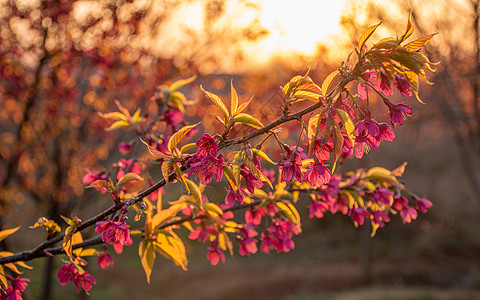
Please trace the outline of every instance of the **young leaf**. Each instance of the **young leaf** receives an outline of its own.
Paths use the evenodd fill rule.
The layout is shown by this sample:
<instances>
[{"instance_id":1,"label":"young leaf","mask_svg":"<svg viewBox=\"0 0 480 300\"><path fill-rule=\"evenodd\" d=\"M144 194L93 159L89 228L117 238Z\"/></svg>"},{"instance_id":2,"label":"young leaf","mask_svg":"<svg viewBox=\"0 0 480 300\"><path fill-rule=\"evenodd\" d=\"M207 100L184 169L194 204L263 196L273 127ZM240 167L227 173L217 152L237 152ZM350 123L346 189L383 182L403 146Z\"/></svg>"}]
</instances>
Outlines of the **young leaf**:
<instances>
[{"instance_id":1,"label":"young leaf","mask_svg":"<svg viewBox=\"0 0 480 300\"><path fill-rule=\"evenodd\" d=\"M252 116L248 114L244 113L240 113L236 115L233 120L236 122L238 122L243 123L255 128L261 128L265 126L259 121L259 120Z\"/></svg>"},{"instance_id":2,"label":"young leaf","mask_svg":"<svg viewBox=\"0 0 480 300\"><path fill-rule=\"evenodd\" d=\"M371 36L378 27L379 26L381 25L381 22L377 24L370 27L364 32L362 34L359 39L358 43L358 47L359 51L362 51L362 49L365 44L365 43Z\"/></svg>"},{"instance_id":3,"label":"young leaf","mask_svg":"<svg viewBox=\"0 0 480 300\"><path fill-rule=\"evenodd\" d=\"M331 84L335 78L339 73L339 71L337 70L335 70L327 76L325 80L323 81L321 89L324 96L327 96L328 89L329 89Z\"/></svg>"},{"instance_id":4,"label":"young leaf","mask_svg":"<svg viewBox=\"0 0 480 300\"><path fill-rule=\"evenodd\" d=\"M239 189L238 188L238 182L237 178L234 173L230 166L223 166L223 171L226 176L229 183L231 187L235 190Z\"/></svg>"},{"instance_id":5,"label":"young leaf","mask_svg":"<svg viewBox=\"0 0 480 300\"><path fill-rule=\"evenodd\" d=\"M169 159L164 161L161 166L161 171L164 178L167 183L169 180L169 176L170 170L172 166L173 162L174 163L173 159Z\"/></svg>"},{"instance_id":6,"label":"young leaf","mask_svg":"<svg viewBox=\"0 0 480 300\"><path fill-rule=\"evenodd\" d=\"M238 107L238 96L236 91L233 85L233 80L231 80L231 109L230 113L233 117L236 113L236 111Z\"/></svg>"},{"instance_id":7,"label":"young leaf","mask_svg":"<svg viewBox=\"0 0 480 300\"><path fill-rule=\"evenodd\" d=\"M135 180L143 180L143 178L137 174L135 173L131 173L131 172L126 174L120 178L117 184L117 186L120 186L128 182Z\"/></svg>"},{"instance_id":8,"label":"young leaf","mask_svg":"<svg viewBox=\"0 0 480 300\"><path fill-rule=\"evenodd\" d=\"M9 236L17 231L20 227L19 225L18 227L10 229L8 229L0 231L0 241L2 241Z\"/></svg>"},{"instance_id":9,"label":"young leaf","mask_svg":"<svg viewBox=\"0 0 480 300\"><path fill-rule=\"evenodd\" d=\"M182 153L182 154L190 149L194 148L196 145L196 143L190 143L185 145L180 149L180 153Z\"/></svg>"},{"instance_id":10,"label":"young leaf","mask_svg":"<svg viewBox=\"0 0 480 300\"><path fill-rule=\"evenodd\" d=\"M173 82L169 89L169 92L172 93L184 86L194 81L197 77L197 75L194 75L186 79L183 79Z\"/></svg>"},{"instance_id":11,"label":"young leaf","mask_svg":"<svg viewBox=\"0 0 480 300\"><path fill-rule=\"evenodd\" d=\"M248 101L241 104L236 110L236 112L237 114L243 112L243 111L247 106L248 108L248 106L253 99L253 95Z\"/></svg>"},{"instance_id":12,"label":"young leaf","mask_svg":"<svg viewBox=\"0 0 480 300\"><path fill-rule=\"evenodd\" d=\"M147 283L150 284L150 278L155 259L155 253L153 245L151 240L146 240L139 243L139 254L141 261L142 266L145 272L147 280Z\"/></svg>"},{"instance_id":13,"label":"young leaf","mask_svg":"<svg viewBox=\"0 0 480 300\"><path fill-rule=\"evenodd\" d=\"M273 190L273 188L272 184L270 181L256 166L250 158L247 158L247 159L246 163L248 168L252 174L254 176L258 179L260 180L268 183Z\"/></svg>"},{"instance_id":14,"label":"young leaf","mask_svg":"<svg viewBox=\"0 0 480 300\"><path fill-rule=\"evenodd\" d=\"M170 152L173 152L173 150L184 136L191 130L199 124L201 123L199 121L199 123L191 125L185 126L172 135L168 143L167 147Z\"/></svg>"},{"instance_id":15,"label":"young leaf","mask_svg":"<svg viewBox=\"0 0 480 300\"><path fill-rule=\"evenodd\" d=\"M347 112L341 109L335 109L336 112L338 116L339 116L344 127L352 146L355 144L355 137L356 139L354 132L355 127Z\"/></svg>"},{"instance_id":16,"label":"young leaf","mask_svg":"<svg viewBox=\"0 0 480 300\"><path fill-rule=\"evenodd\" d=\"M192 196L193 195L196 200L200 203L202 196L201 190L199 188L194 182L188 179L185 179L185 183L184 183L186 188L189 192Z\"/></svg>"},{"instance_id":17,"label":"young leaf","mask_svg":"<svg viewBox=\"0 0 480 300\"><path fill-rule=\"evenodd\" d=\"M258 156L259 157L260 157L273 164L277 164L269 158L267 154L262 151L258 149L255 148L251 150Z\"/></svg>"},{"instance_id":18,"label":"young leaf","mask_svg":"<svg viewBox=\"0 0 480 300\"><path fill-rule=\"evenodd\" d=\"M141 142L146 145L148 149L150 154L154 156L159 158L166 159L171 158L168 155L162 152L161 152L155 148L151 146L144 141L140 138Z\"/></svg>"},{"instance_id":19,"label":"young leaf","mask_svg":"<svg viewBox=\"0 0 480 300\"><path fill-rule=\"evenodd\" d=\"M428 43L428 41L434 37L434 36L439 33L435 33L428 35L411 42L405 45L404 48L411 52L413 52L417 51Z\"/></svg>"},{"instance_id":20,"label":"young leaf","mask_svg":"<svg viewBox=\"0 0 480 300\"><path fill-rule=\"evenodd\" d=\"M308 124L307 137L308 135L309 148L308 153L311 153L313 149L314 144L318 134L318 127L325 111L323 111L318 114L313 115L309 120Z\"/></svg>"},{"instance_id":21,"label":"young leaf","mask_svg":"<svg viewBox=\"0 0 480 300\"><path fill-rule=\"evenodd\" d=\"M226 119L231 116L230 115L227 109L222 101L218 96L203 89L204 88L200 85L201 90L204 92L207 97L208 98L223 112L224 116L225 120Z\"/></svg>"},{"instance_id":22,"label":"young leaf","mask_svg":"<svg viewBox=\"0 0 480 300\"><path fill-rule=\"evenodd\" d=\"M404 41L413 33L414 29L413 25L411 23L412 13L410 13L409 16L407 26L405 33L400 39L399 41L400 43Z\"/></svg>"},{"instance_id":23,"label":"young leaf","mask_svg":"<svg viewBox=\"0 0 480 300\"><path fill-rule=\"evenodd\" d=\"M334 164L332 168L332 173L335 171L336 163L340 156L341 155L344 142L344 140L339 127L337 123L334 120L332 123L333 130L333 134L334 154L334 159L333 157Z\"/></svg>"}]
</instances>

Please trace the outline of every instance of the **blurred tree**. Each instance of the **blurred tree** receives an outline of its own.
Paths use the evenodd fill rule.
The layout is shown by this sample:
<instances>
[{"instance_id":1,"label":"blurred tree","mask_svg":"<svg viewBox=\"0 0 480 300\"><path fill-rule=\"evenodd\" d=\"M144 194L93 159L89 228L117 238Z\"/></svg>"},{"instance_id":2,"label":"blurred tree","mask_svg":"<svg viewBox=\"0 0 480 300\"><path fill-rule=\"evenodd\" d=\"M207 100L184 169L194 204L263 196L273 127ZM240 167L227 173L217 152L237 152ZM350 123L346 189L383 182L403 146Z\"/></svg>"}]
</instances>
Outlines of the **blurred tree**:
<instances>
[{"instance_id":1,"label":"blurred tree","mask_svg":"<svg viewBox=\"0 0 480 300\"><path fill-rule=\"evenodd\" d=\"M203 43L191 48L193 52L184 53L181 61L186 64L174 66L173 59L163 59L155 41L163 33L162 28L181 6L194 1L131 1L113 0L91 1L61 1L49 0L28 2L11 0L0 3L0 125L0 230L10 218L15 218L15 223L25 223L35 209L35 215L43 215L60 223L60 215L69 215L79 203L84 204L93 198L85 195L82 180L86 167L94 169L110 158L115 139L103 130L103 120L95 113L110 109L115 98L128 108L147 107L158 83L183 74L193 72L208 61L211 65L218 52L212 54L204 49L226 50L219 45L224 44L232 47L243 39L254 40L267 33L256 24L248 24L235 30L217 25L224 11L225 1L199 2L204 10L204 32L209 38ZM50 287L54 260L49 259L46 267L43 299L52 299ZM198 39L198 33L191 33L192 39ZM10 214L16 210L23 214ZM2 241L2 248L9 247Z\"/></svg>"}]
</instances>

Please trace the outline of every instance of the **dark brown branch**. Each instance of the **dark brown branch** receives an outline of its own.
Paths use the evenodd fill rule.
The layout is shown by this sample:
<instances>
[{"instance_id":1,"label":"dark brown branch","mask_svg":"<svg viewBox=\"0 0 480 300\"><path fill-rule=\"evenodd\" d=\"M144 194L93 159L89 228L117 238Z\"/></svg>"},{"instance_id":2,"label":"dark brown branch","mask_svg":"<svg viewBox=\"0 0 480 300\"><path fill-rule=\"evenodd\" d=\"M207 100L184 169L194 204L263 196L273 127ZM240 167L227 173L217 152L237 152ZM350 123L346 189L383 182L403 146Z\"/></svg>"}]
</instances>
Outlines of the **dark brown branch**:
<instances>
[{"instance_id":1,"label":"dark brown branch","mask_svg":"<svg viewBox=\"0 0 480 300\"><path fill-rule=\"evenodd\" d=\"M235 144L242 143L260 135L267 133L272 129L282 124L293 120L297 120L303 116L321 107L323 103L320 101L294 114L280 117L280 118L264 127L252 133L240 138L224 141L219 144L219 148L225 148ZM76 231L80 231L93 225L119 210L124 206L132 205L139 202L145 197L149 195L167 183L164 178L150 187L141 192L137 195L122 202L117 203L108 209L86 221L77 227ZM0 258L0 265L10 262L23 261L29 261L36 258L47 256L47 249L63 239L65 234L61 234L49 240L45 241L34 249L29 251L25 251L6 257ZM326 98L331 97L336 90L343 90L348 83L355 79L351 76L342 79L335 89ZM189 219L180 220L165 224L162 228L183 223ZM169 181L176 180L176 175L173 171L169 176ZM185 171L189 167L184 165L180 170ZM244 205L240 208L248 207L248 205ZM235 210L231 208L223 211ZM58 251L56 247L52 250ZM50 250L48 253L53 254Z\"/></svg>"}]
</instances>

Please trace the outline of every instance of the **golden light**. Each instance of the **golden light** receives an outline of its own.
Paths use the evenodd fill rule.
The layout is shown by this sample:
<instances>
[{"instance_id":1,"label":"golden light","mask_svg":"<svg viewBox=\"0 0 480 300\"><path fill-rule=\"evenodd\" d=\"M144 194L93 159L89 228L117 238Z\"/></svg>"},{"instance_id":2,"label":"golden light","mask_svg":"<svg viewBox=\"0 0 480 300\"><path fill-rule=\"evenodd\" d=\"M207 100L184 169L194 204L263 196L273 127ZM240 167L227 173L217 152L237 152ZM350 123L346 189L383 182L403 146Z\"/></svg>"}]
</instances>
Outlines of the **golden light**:
<instances>
[{"instance_id":1,"label":"golden light","mask_svg":"<svg viewBox=\"0 0 480 300\"><path fill-rule=\"evenodd\" d=\"M284 0L264 0L260 2L261 8L261 14L260 19L261 23L270 33L266 38L251 46L249 50L252 54L255 54L254 59L260 62L264 61L275 55L289 55L296 53L309 56L314 54L319 43L329 44L329 39L333 39L333 35L341 33L341 28L339 24L342 7L345 1L313 0L300 0L296 1Z\"/></svg>"}]
</instances>

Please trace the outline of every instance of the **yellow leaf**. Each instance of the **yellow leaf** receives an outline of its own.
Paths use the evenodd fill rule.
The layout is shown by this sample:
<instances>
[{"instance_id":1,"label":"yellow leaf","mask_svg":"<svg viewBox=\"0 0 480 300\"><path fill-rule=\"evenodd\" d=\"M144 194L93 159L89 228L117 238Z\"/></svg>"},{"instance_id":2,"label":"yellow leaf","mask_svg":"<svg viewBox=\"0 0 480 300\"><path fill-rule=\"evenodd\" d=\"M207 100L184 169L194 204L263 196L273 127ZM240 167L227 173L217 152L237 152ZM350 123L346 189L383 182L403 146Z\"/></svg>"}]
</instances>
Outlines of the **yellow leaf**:
<instances>
[{"instance_id":1,"label":"yellow leaf","mask_svg":"<svg viewBox=\"0 0 480 300\"><path fill-rule=\"evenodd\" d=\"M194 196L194 197L198 202L199 203L201 202L202 194L198 186L192 181L188 179L185 179L185 186L189 193Z\"/></svg>"},{"instance_id":2,"label":"yellow leaf","mask_svg":"<svg viewBox=\"0 0 480 300\"><path fill-rule=\"evenodd\" d=\"M155 260L155 254L154 247L151 240L146 240L139 243L139 255L141 262L143 268L146 275L148 285L149 283L150 285L150 278L152 270Z\"/></svg>"},{"instance_id":3,"label":"yellow leaf","mask_svg":"<svg viewBox=\"0 0 480 300\"><path fill-rule=\"evenodd\" d=\"M356 138L354 131L355 127L352 120L351 119L348 114L348 113L341 109L335 109L335 110L337 114L340 118L343 125L350 141L352 145L353 146L355 142L355 138Z\"/></svg>"},{"instance_id":4,"label":"yellow leaf","mask_svg":"<svg viewBox=\"0 0 480 300\"><path fill-rule=\"evenodd\" d=\"M185 248L181 239L175 234L173 232L169 233L164 232L160 232L157 236L157 241L154 241L155 250L161 254L165 257L172 260L175 264L179 266L184 270L186 270L186 266L188 262L185 252Z\"/></svg>"},{"instance_id":5,"label":"yellow leaf","mask_svg":"<svg viewBox=\"0 0 480 300\"><path fill-rule=\"evenodd\" d=\"M16 262L16 264L22 267L30 270L34 268L33 267L28 265L24 262L23 261L20 261Z\"/></svg>"},{"instance_id":6,"label":"yellow leaf","mask_svg":"<svg viewBox=\"0 0 480 300\"><path fill-rule=\"evenodd\" d=\"M209 98L223 113L225 118L231 117L227 109L222 101L218 96L203 89L204 88L200 85L201 90L204 92L208 99Z\"/></svg>"},{"instance_id":7,"label":"yellow leaf","mask_svg":"<svg viewBox=\"0 0 480 300\"><path fill-rule=\"evenodd\" d=\"M219 206L214 203L208 203L204 205L204 208L208 211L213 212L219 215L223 215L223 211Z\"/></svg>"},{"instance_id":8,"label":"yellow leaf","mask_svg":"<svg viewBox=\"0 0 480 300\"><path fill-rule=\"evenodd\" d=\"M247 102L243 103L236 109L236 113L241 113L247 106L248 108L248 106L253 99L253 95Z\"/></svg>"},{"instance_id":9,"label":"yellow leaf","mask_svg":"<svg viewBox=\"0 0 480 300\"><path fill-rule=\"evenodd\" d=\"M235 115L238 107L238 96L236 91L233 85L233 80L231 80L231 108L230 113L233 117Z\"/></svg>"},{"instance_id":10,"label":"yellow leaf","mask_svg":"<svg viewBox=\"0 0 480 300\"><path fill-rule=\"evenodd\" d=\"M333 157L334 164L332 168L332 173L335 171L336 163L340 156L341 155L344 142L344 139L341 133L340 129L338 125L335 121L332 122L333 126L333 135L334 155L334 159Z\"/></svg>"},{"instance_id":11,"label":"yellow leaf","mask_svg":"<svg viewBox=\"0 0 480 300\"><path fill-rule=\"evenodd\" d=\"M317 140L318 131L318 127L325 111L322 111L318 114L316 114L311 117L310 118L308 123L307 136L308 136L309 148L308 153L311 153L313 149L316 138Z\"/></svg>"},{"instance_id":12,"label":"yellow leaf","mask_svg":"<svg viewBox=\"0 0 480 300\"><path fill-rule=\"evenodd\" d=\"M401 177L405 171L405 167L407 166L407 162L404 162L403 164L396 168L397 169L392 170L391 174L396 177Z\"/></svg>"},{"instance_id":13,"label":"yellow leaf","mask_svg":"<svg viewBox=\"0 0 480 300\"><path fill-rule=\"evenodd\" d=\"M171 167L173 163L173 160L171 159L163 161L163 162L161 166L161 171L164 178L167 183L169 180L169 174Z\"/></svg>"},{"instance_id":14,"label":"yellow leaf","mask_svg":"<svg viewBox=\"0 0 480 300\"><path fill-rule=\"evenodd\" d=\"M268 155L259 149L254 148L253 150L252 148L252 153L253 151L256 155L257 156L264 159L270 163L275 165L276 163L268 157Z\"/></svg>"},{"instance_id":15,"label":"yellow leaf","mask_svg":"<svg viewBox=\"0 0 480 300\"><path fill-rule=\"evenodd\" d=\"M96 249L92 248L87 248L89 249L83 249L79 255L80 256L84 257L85 256L91 256L98 255L99 253Z\"/></svg>"},{"instance_id":16,"label":"yellow leaf","mask_svg":"<svg viewBox=\"0 0 480 300\"><path fill-rule=\"evenodd\" d=\"M199 124L201 123L199 121L199 123L192 125L185 126L179 130L174 134L173 134L169 140L168 145L167 147L169 151L173 153L173 150L184 136L191 130Z\"/></svg>"},{"instance_id":17,"label":"yellow leaf","mask_svg":"<svg viewBox=\"0 0 480 300\"><path fill-rule=\"evenodd\" d=\"M106 129L107 131L111 131L118 128L126 127L130 126L130 122L121 120L119 121L114 122L111 126Z\"/></svg>"},{"instance_id":18,"label":"yellow leaf","mask_svg":"<svg viewBox=\"0 0 480 300\"><path fill-rule=\"evenodd\" d=\"M128 182L135 180L143 180L143 178L137 174L135 173L131 173L131 172L126 174L120 178L117 184L117 186L120 186Z\"/></svg>"},{"instance_id":19,"label":"yellow leaf","mask_svg":"<svg viewBox=\"0 0 480 300\"><path fill-rule=\"evenodd\" d=\"M0 280L4 287L8 286L7 281L5 274L4 269L2 265L0 265Z\"/></svg>"},{"instance_id":20,"label":"yellow leaf","mask_svg":"<svg viewBox=\"0 0 480 300\"><path fill-rule=\"evenodd\" d=\"M399 42L403 42L404 41L413 33L414 29L414 28L411 23L412 13L410 13L409 16L406 30L404 35L400 38Z\"/></svg>"},{"instance_id":21,"label":"yellow leaf","mask_svg":"<svg viewBox=\"0 0 480 300\"><path fill-rule=\"evenodd\" d=\"M123 114L120 112L111 112L109 113L98 113L101 117L105 119L116 120L116 121L120 120L124 121L128 121L129 115L127 116Z\"/></svg>"},{"instance_id":22,"label":"yellow leaf","mask_svg":"<svg viewBox=\"0 0 480 300\"><path fill-rule=\"evenodd\" d=\"M325 80L323 81L321 89L323 95L326 96L327 96L328 90L329 89L331 84L335 78L339 73L339 71L337 70L335 70L327 76Z\"/></svg>"},{"instance_id":23,"label":"yellow leaf","mask_svg":"<svg viewBox=\"0 0 480 300\"><path fill-rule=\"evenodd\" d=\"M247 159L246 163L248 168L254 177L255 177L260 180L268 183L273 190L273 188L272 184L270 181L257 167L250 158L247 158Z\"/></svg>"},{"instance_id":24,"label":"yellow leaf","mask_svg":"<svg viewBox=\"0 0 480 300\"><path fill-rule=\"evenodd\" d=\"M177 81L176 81L170 86L169 91L170 93L174 92L184 86L194 81L197 77L197 75L194 75L186 79L181 79Z\"/></svg>"},{"instance_id":25,"label":"yellow leaf","mask_svg":"<svg viewBox=\"0 0 480 300\"><path fill-rule=\"evenodd\" d=\"M196 145L196 143L190 143L185 145L180 149L180 153L182 153L182 154L190 149L194 148Z\"/></svg>"},{"instance_id":26,"label":"yellow leaf","mask_svg":"<svg viewBox=\"0 0 480 300\"><path fill-rule=\"evenodd\" d=\"M155 228L160 225L164 223L173 217L175 217L178 213L178 212L187 207L187 205L184 201L183 203L177 203L172 205L168 208L157 212L152 218L152 224L153 228Z\"/></svg>"},{"instance_id":27,"label":"yellow leaf","mask_svg":"<svg viewBox=\"0 0 480 300\"><path fill-rule=\"evenodd\" d=\"M362 34L359 39L358 43L358 47L359 51L362 51L362 49L365 44L365 43L371 36L381 23L381 22L377 24L370 27L364 32Z\"/></svg>"},{"instance_id":28,"label":"yellow leaf","mask_svg":"<svg viewBox=\"0 0 480 300\"><path fill-rule=\"evenodd\" d=\"M0 231L0 241L4 240L6 238L17 231L21 226L18 226L18 227L10 229L8 229Z\"/></svg>"},{"instance_id":29,"label":"yellow leaf","mask_svg":"<svg viewBox=\"0 0 480 300\"><path fill-rule=\"evenodd\" d=\"M24 272L22 272L16 267L14 263L7 263L5 264L4 265L4 266L11 270L13 272L17 274L21 274Z\"/></svg>"},{"instance_id":30,"label":"yellow leaf","mask_svg":"<svg viewBox=\"0 0 480 300\"><path fill-rule=\"evenodd\" d=\"M166 159L167 159L171 157L153 147L148 144L140 138L141 142L146 145L148 149L150 154L154 156L159 158Z\"/></svg>"},{"instance_id":31,"label":"yellow leaf","mask_svg":"<svg viewBox=\"0 0 480 300\"><path fill-rule=\"evenodd\" d=\"M409 43L404 46L404 48L411 52L413 52L417 51L428 43L428 41L434 37L434 36L439 33L433 33L418 39Z\"/></svg>"}]
</instances>

